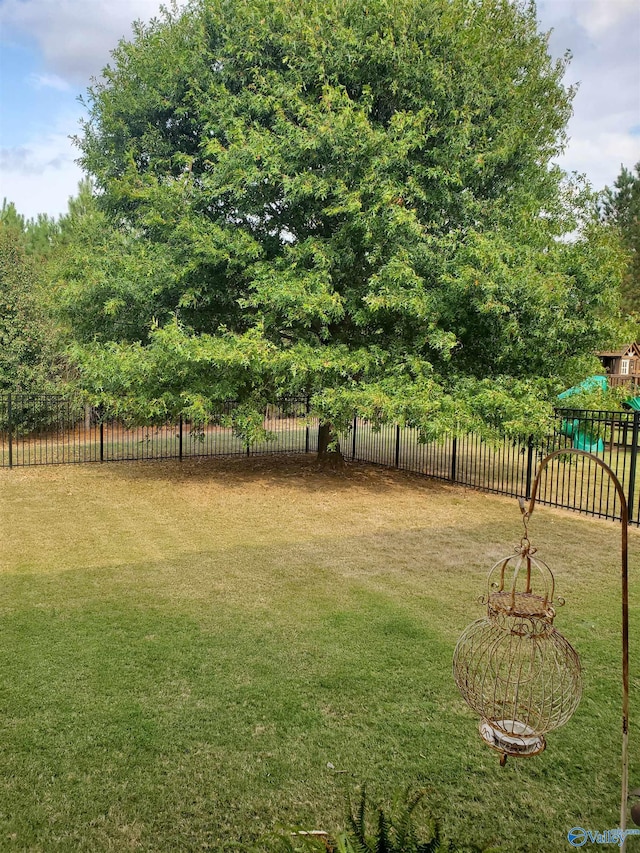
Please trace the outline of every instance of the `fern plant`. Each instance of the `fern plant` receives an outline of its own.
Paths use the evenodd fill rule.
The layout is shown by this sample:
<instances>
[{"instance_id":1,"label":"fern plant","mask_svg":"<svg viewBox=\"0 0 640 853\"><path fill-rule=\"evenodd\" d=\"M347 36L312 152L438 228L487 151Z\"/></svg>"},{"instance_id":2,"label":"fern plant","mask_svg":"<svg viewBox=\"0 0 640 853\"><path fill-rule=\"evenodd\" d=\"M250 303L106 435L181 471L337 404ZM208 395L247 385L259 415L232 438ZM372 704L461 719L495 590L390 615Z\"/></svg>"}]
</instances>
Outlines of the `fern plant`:
<instances>
[{"instance_id":1,"label":"fern plant","mask_svg":"<svg viewBox=\"0 0 640 853\"><path fill-rule=\"evenodd\" d=\"M379 805L375 810L375 819L369 819L366 787L363 787L355 809L347 794L346 830L334 836L329 835L324 839L296 837L295 841L289 838L277 849L283 853L299 853L312 850L333 853L499 853L498 848L488 847L482 848L476 845L460 847L442 836L439 822L431 816L424 828L427 838L417 830L414 817L417 808L423 801L427 793L424 789L413 793L408 790L396 810L391 814Z\"/></svg>"},{"instance_id":2,"label":"fern plant","mask_svg":"<svg viewBox=\"0 0 640 853\"><path fill-rule=\"evenodd\" d=\"M349 797L347 818L348 830L335 839L335 853L454 853L459 849L442 838L438 821L430 819L430 840L420 840L414 822L414 812L427 794L423 789L414 793L407 792L396 814L388 814L381 806L376 809L375 831L371 835L367 829L367 789L363 787L357 808L353 809Z\"/></svg>"}]
</instances>

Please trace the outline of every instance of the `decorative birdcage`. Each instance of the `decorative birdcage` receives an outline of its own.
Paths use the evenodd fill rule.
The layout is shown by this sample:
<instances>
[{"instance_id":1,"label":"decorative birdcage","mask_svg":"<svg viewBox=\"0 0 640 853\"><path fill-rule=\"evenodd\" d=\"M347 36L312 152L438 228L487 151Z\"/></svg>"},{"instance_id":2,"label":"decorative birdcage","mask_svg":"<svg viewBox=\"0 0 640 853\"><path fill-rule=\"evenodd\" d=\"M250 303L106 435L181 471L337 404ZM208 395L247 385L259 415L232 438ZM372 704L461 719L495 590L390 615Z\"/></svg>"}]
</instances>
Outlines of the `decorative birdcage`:
<instances>
[{"instance_id":1,"label":"decorative birdcage","mask_svg":"<svg viewBox=\"0 0 640 853\"><path fill-rule=\"evenodd\" d=\"M470 624L460 637L455 650L453 665L455 681L465 700L481 717L480 734L487 744L501 753L501 764L505 763L507 756L533 756L544 750L546 744L544 735L566 723L575 711L581 697L581 667L577 653L552 623L555 617L554 598L555 585L552 572L544 562L534 557L535 551L528 539L526 533L514 554L499 561L493 567L488 577L487 616ZM564 602L557 598L556 605Z\"/></svg>"}]
</instances>

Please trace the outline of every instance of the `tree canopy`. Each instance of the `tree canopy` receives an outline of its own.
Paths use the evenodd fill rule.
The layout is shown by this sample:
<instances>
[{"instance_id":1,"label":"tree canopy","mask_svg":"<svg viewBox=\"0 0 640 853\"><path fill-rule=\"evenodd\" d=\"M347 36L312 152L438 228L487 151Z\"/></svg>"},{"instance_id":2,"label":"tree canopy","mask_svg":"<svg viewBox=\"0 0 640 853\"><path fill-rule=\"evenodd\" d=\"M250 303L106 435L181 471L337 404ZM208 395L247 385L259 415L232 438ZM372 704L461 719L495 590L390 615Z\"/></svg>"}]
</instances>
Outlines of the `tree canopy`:
<instances>
[{"instance_id":1,"label":"tree canopy","mask_svg":"<svg viewBox=\"0 0 640 853\"><path fill-rule=\"evenodd\" d=\"M515 429L541 414L541 402L582 376L593 351L614 338L621 259L609 232L586 213L594 201L550 163L564 144L572 94L561 85L566 62L551 59L532 4L492 0L197 0L136 29L133 40L121 42L87 99L89 117L78 139L82 164L96 184L98 209L79 219L76 260L60 273L62 296L78 345L76 354L86 388L115 411L146 418L182 413L197 417L215 415L221 400L238 399L245 425L270 401L282 396L308 395L321 419L343 426L355 410L366 416L417 424L426 432L498 418ZM578 239L562 239L579 228Z\"/></svg>"}]
</instances>

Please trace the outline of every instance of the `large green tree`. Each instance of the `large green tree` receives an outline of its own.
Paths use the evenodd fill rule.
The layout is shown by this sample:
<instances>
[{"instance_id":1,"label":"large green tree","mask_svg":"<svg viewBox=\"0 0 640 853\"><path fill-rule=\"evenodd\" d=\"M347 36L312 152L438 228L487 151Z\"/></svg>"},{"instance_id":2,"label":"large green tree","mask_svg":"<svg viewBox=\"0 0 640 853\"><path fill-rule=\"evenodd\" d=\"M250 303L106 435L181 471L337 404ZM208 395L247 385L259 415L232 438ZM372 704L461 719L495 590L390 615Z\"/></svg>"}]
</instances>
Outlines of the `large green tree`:
<instances>
[{"instance_id":1,"label":"large green tree","mask_svg":"<svg viewBox=\"0 0 640 853\"><path fill-rule=\"evenodd\" d=\"M243 428L249 431L267 400L304 393L324 421L343 426L355 409L374 418L398 418L434 433L456 423L476 424L496 417L516 429L540 414L541 401L581 376L594 349L609 344L615 333L620 258L607 230L585 216L591 200L549 163L563 146L572 93L561 85L566 62L551 59L532 4L493 0L192 0L185 9L136 28L133 40L120 42L110 65L88 94L89 117L78 140L83 166L96 183L100 211L83 231L87 262L62 275L62 298L79 343L77 354L86 387L115 410L146 418L181 412L197 417L215 413L221 399L238 398ZM579 227L579 239L561 239Z\"/></svg>"}]
</instances>

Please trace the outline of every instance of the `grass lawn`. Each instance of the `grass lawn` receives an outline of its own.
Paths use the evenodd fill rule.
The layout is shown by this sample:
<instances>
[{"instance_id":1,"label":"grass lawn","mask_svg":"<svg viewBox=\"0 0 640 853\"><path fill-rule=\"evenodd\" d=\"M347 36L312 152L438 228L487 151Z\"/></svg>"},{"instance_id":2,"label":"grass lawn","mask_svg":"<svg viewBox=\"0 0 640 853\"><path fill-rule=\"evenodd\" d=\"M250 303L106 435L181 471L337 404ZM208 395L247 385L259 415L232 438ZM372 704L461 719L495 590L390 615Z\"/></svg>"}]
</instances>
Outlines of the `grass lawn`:
<instances>
[{"instance_id":1,"label":"grass lawn","mask_svg":"<svg viewBox=\"0 0 640 853\"><path fill-rule=\"evenodd\" d=\"M494 844L513 853L568 851L567 830L576 825L600 832L619 823L620 729L619 526L537 507L529 536L556 574L557 593L568 600L555 622L580 652L584 670L584 697L572 721L548 738L548 750L536 759L509 760L504 768L477 735L477 721L457 692L451 673L452 650L465 625L484 614L479 601L492 562L510 553L522 530L517 502L390 471L351 464L343 475L317 472L308 457L242 459L0 470L0 631L0 851L172 851L268 849L264 835L276 827L336 830L343 822L345 790L365 781L372 798L387 802L406 786L430 788L429 800L447 835L462 843ZM640 786L640 532L631 530L631 787ZM640 838L631 838L627 850L640 850Z\"/></svg>"}]
</instances>

